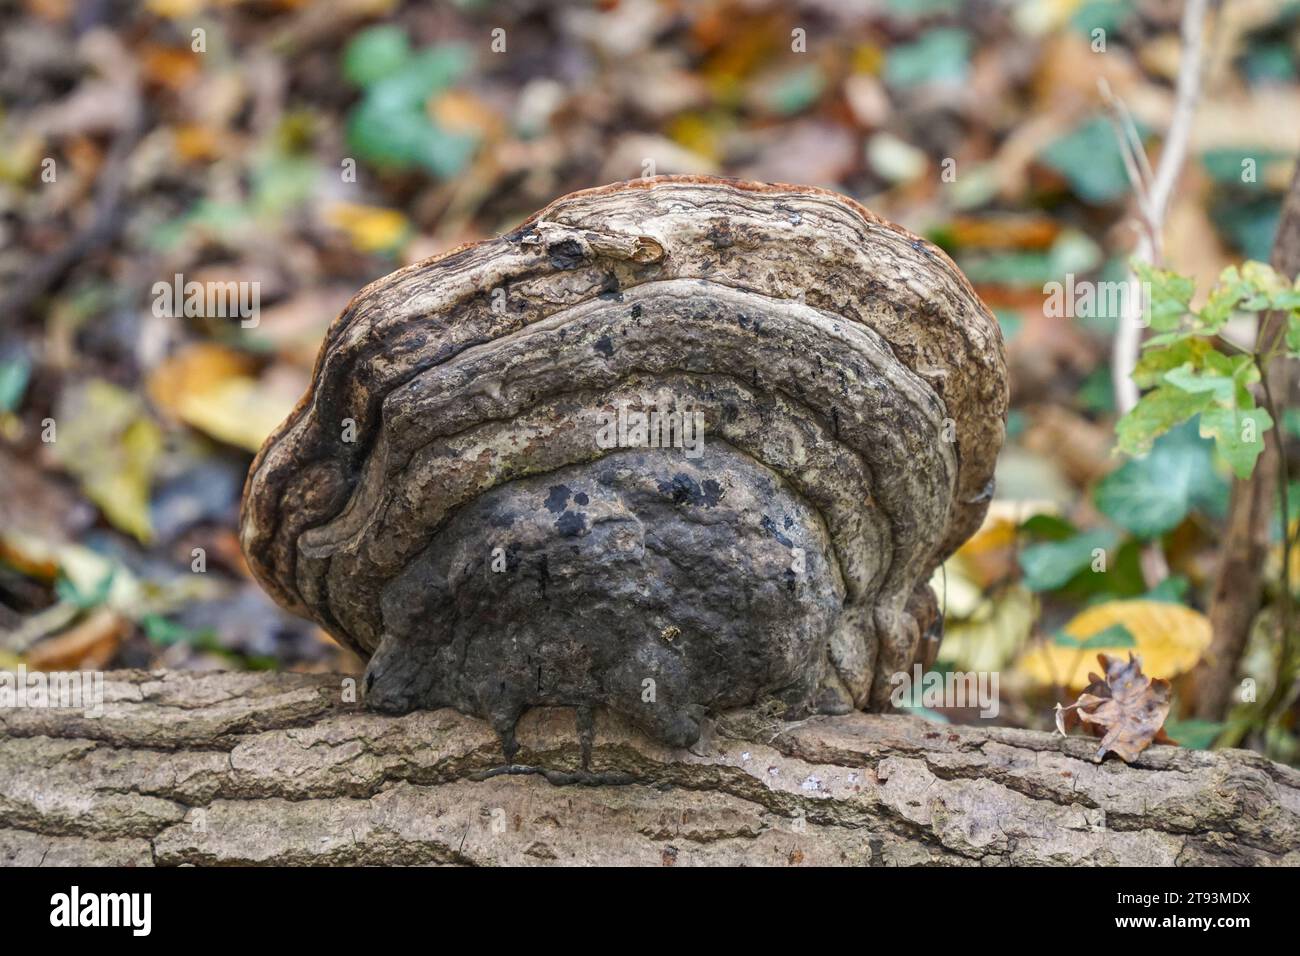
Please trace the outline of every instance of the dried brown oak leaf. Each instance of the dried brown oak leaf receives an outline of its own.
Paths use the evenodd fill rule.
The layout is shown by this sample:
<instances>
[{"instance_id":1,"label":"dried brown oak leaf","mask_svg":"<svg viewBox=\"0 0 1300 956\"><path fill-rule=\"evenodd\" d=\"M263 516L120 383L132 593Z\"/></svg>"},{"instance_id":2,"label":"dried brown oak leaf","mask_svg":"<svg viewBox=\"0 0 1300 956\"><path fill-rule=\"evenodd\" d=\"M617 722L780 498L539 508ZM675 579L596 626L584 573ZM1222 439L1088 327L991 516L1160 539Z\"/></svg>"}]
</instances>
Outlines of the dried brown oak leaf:
<instances>
[{"instance_id":1,"label":"dried brown oak leaf","mask_svg":"<svg viewBox=\"0 0 1300 956\"><path fill-rule=\"evenodd\" d=\"M1099 762L1108 751L1116 753L1129 764L1153 742L1174 743L1164 734L1163 725L1170 709L1170 685L1168 680L1151 678L1142 673L1141 660L1130 653L1128 662L1102 654L1097 655L1106 677L1089 674L1090 684L1070 707L1056 706L1056 726L1063 735L1067 732L1066 722L1072 711L1094 733L1103 737L1095 759Z\"/></svg>"}]
</instances>

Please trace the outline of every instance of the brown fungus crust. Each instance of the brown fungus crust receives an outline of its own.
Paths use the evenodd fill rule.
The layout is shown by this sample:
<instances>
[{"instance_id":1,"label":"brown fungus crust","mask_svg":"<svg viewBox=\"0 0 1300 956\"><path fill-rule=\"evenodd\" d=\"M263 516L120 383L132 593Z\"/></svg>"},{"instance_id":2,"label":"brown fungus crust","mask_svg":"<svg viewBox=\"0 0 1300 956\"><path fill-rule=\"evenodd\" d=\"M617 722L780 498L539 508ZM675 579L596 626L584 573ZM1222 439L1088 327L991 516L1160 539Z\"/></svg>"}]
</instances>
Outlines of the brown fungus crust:
<instances>
[{"instance_id":1,"label":"brown fungus crust","mask_svg":"<svg viewBox=\"0 0 1300 956\"><path fill-rule=\"evenodd\" d=\"M505 735L522 709L539 704L605 705L624 712L667 741L690 742L704 713L775 698L790 710L887 707L891 675L934 651L933 602L926 583L933 569L978 527L987 506L1009 401L999 326L946 253L844 197L819 188L692 177L655 177L577 192L557 200L512 232L405 268L365 287L328 329L308 393L257 455L246 485L240 540L258 581L285 607L310 617L368 660L368 699L387 710L448 704L493 720ZM599 440L601 425L619 409L703 418L702 448L687 462L682 448L612 447ZM645 680L661 689L656 707L643 702Z\"/></svg>"}]
</instances>

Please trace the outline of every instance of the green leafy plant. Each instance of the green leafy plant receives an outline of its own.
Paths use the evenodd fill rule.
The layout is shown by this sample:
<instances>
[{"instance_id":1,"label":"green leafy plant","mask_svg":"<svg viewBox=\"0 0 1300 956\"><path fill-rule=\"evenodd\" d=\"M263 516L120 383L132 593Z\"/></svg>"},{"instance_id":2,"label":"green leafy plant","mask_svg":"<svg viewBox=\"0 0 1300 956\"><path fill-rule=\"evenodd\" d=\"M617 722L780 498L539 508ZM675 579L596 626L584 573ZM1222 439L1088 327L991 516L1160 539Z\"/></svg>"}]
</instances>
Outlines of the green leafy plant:
<instances>
[{"instance_id":1,"label":"green leafy plant","mask_svg":"<svg viewBox=\"0 0 1300 956\"><path fill-rule=\"evenodd\" d=\"M1134 264L1149 299L1146 310L1154 335L1145 341L1133 378L1145 391L1134 408L1116 424L1120 449L1132 455L1149 454L1146 467L1134 460L1109 477L1099 490L1098 505L1113 518L1138 534L1166 530L1181 507L1177 502L1205 495L1197 472L1177 467L1181 458L1166 462L1159 470L1172 476L1166 502L1132 492L1127 486L1143 466L1151 470L1154 444L1178 425L1196 418L1202 438L1213 439L1217 452L1239 479L1251 478L1264 445L1264 433L1285 419L1284 396L1273 394L1267 371L1276 358L1300 358L1300 279L1293 283L1265 263L1252 261L1225 269L1200 308L1193 309L1194 280L1174 273ZM1279 512L1283 519L1280 596L1282 653L1277 691L1254 709L1253 716L1232 721L1219 740L1224 745L1237 744L1253 722L1268 727L1284 702L1295 668L1292 633L1291 558L1295 543L1290 526L1290 484L1285 454L1277 455ZM1233 317L1256 315L1260 336L1251 348L1232 341L1228 326ZM1272 324L1257 320L1265 312L1279 313L1283 321ZM1256 386L1263 404L1257 403Z\"/></svg>"},{"instance_id":2,"label":"green leafy plant","mask_svg":"<svg viewBox=\"0 0 1300 956\"><path fill-rule=\"evenodd\" d=\"M1214 439L1218 452L1240 479L1249 477L1263 448L1264 434L1279 418L1263 372L1278 355L1300 357L1300 286L1292 285L1265 263L1251 262L1225 269L1200 310L1191 307L1195 286L1192 279L1137 263L1135 268L1149 295L1147 312L1154 335L1146 341L1134 374L1135 383L1147 390L1135 407L1118 422L1117 435L1121 450L1133 455L1147 454L1156 438L1195 416L1199 416L1201 436ZM1238 314L1270 311L1283 311L1288 318L1282 333L1250 350L1231 341L1224 332L1229 321ZM1252 386L1261 383L1265 393L1265 407L1258 407Z\"/></svg>"},{"instance_id":3,"label":"green leafy plant","mask_svg":"<svg viewBox=\"0 0 1300 956\"><path fill-rule=\"evenodd\" d=\"M1115 524L1141 539L1155 539L1177 528L1194 509L1219 518L1227 509L1229 482L1215 469L1213 443L1198 436L1197 422L1193 420L1174 428L1155 439L1150 451L1142 457L1130 459L1100 481L1094 491L1094 501L1099 511Z\"/></svg>"},{"instance_id":4,"label":"green leafy plant","mask_svg":"<svg viewBox=\"0 0 1300 956\"><path fill-rule=\"evenodd\" d=\"M467 71L471 60L468 50L455 44L412 50L406 30L394 25L379 25L358 33L343 53L342 69L346 78L364 91L361 101L350 114L347 125L347 142L359 157L377 165L398 168L422 167L441 179L452 176L464 169L478 145L476 136L445 130L431 120L425 108L429 98L448 88Z\"/></svg>"}]
</instances>

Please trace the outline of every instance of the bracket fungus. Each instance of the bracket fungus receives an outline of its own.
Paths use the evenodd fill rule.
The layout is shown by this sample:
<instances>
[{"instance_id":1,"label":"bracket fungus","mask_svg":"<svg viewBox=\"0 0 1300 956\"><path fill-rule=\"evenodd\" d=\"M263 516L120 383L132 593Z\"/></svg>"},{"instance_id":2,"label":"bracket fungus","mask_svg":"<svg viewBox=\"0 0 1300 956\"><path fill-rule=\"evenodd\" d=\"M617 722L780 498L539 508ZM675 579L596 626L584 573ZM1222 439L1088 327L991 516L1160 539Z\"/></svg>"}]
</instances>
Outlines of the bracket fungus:
<instances>
[{"instance_id":1,"label":"bracket fungus","mask_svg":"<svg viewBox=\"0 0 1300 956\"><path fill-rule=\"evenodd\" d=\"M691 745L706 714L773 702L784 715L888 708L893 675L932 657L941 623L928 579L936 566L976 529L987 506L1009 398L999 326L945 253L842 196L817 188L688 177L657 177L582 191L555 201L514 231L402 269L364 288L333 323L319 354L310 392L259 452L247 482L241 522L242 546L255 575L280 604L311 619L368 661L364 684L367 703L386 712L444 705L491 720L512 757L514 723L530 706L575 705L586 728L594 705L618 710L668 745Z\"/></svg>"}]
</instances>

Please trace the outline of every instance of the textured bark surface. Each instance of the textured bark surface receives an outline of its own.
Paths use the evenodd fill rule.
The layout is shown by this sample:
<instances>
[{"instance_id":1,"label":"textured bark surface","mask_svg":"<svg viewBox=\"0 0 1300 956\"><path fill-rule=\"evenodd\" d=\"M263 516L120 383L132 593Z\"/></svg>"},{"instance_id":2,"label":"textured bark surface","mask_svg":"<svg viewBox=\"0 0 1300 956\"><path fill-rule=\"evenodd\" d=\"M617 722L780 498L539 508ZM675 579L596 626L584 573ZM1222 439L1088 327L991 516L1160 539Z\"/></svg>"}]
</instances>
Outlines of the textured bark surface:
<instances>
[{"instance_id":1,"label":"textured bark surface","mask_svg":"<svg viewBox=\"0 0 1300 956\"><path fill-rule=\"evenodd\" d=\"M34 709L0 711L0 864L634 864L911 865L1300 864L1300 773L1245 751L1206 753L1154 745L1133 765L1090 762L1096 741L1027 731L937 725L915 718L854 713L784 725L753 714L714 726L691 751L667 749L604 712L585 773L571 709L535 709L520 723L516 772L504 772L499 743L490 725L446 709L386 717L340 703L341 678L327 675L120 672L108 675L102 716Z\"/></svg>"},{"instance_id":2,"label":"textured bark surface","mask_svg":"<svg viewBox=\"0 0 1300 956\"><path fill-rule=\"evenodd\" d=\"M1008 388L999 327L943 252L835 193L808 188L664 176L575 193L552 204L514 232L399 271L364 289L331 327L320 354L311 393L257 456L246 491L240 538L255 574L282 604L312 618L369 661L367 698L380 709L446 705L490 719L506 741L518 716L530 706L600 704L619 711L666 742L691 743L703 714L772 698L798 711L885 707L893 675L926 653L923 589L934 566L976 528L991 496L993 465L1003 437ZM700 417L706 434L698 459L683 463L683 449L631 450L602 443L602 415L628 410ZM657 708L643 707L646 681L657 686ZM506 553L505 569L490 568L497 547Z\"/></svg>"}]
</instances>

